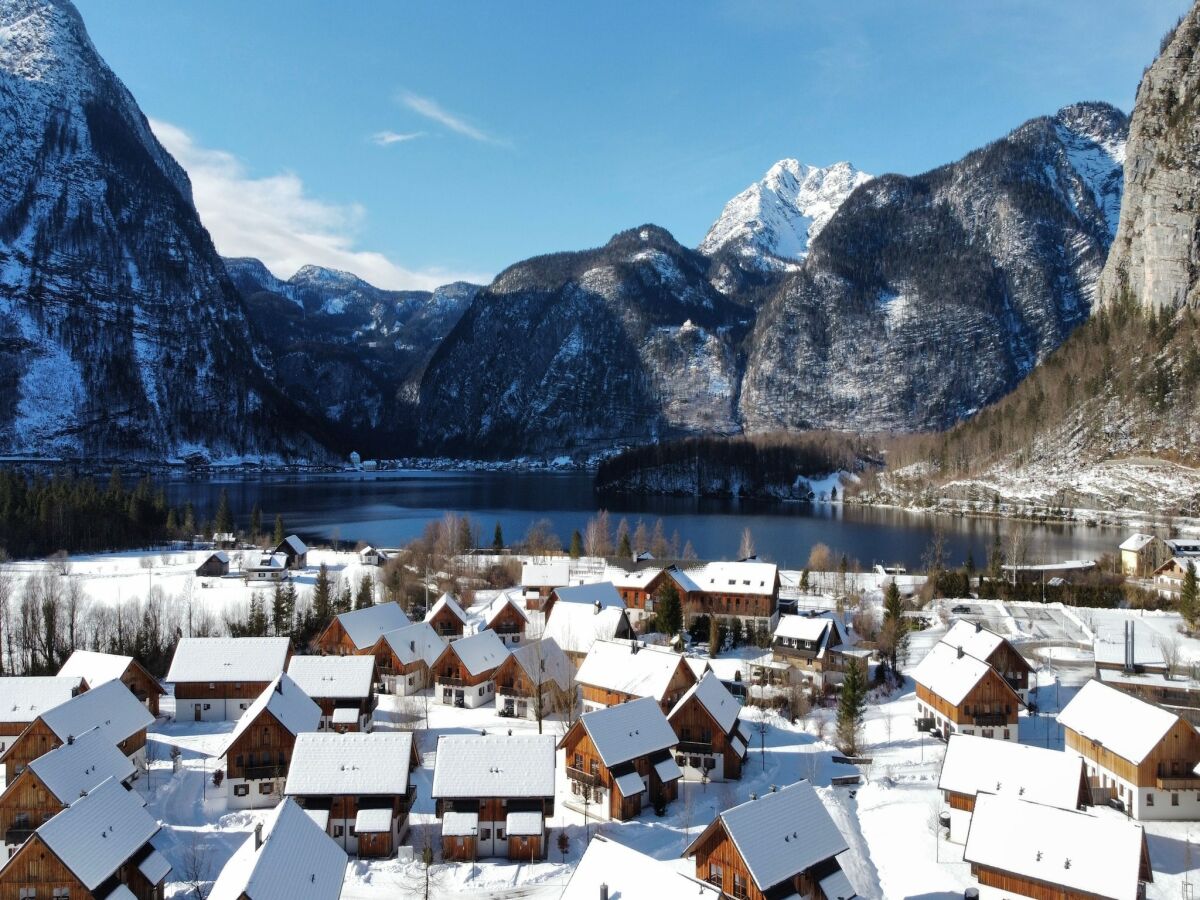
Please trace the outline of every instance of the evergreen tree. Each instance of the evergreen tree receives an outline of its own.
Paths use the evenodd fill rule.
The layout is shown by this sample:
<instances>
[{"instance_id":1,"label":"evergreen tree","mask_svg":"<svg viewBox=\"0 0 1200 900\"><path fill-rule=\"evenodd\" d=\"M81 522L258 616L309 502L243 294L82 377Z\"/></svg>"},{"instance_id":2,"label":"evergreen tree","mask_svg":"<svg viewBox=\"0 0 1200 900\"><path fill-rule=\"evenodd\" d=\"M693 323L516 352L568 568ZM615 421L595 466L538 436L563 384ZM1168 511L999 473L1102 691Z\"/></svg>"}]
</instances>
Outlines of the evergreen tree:
<instances>
[{"instance_id":1,"label":"evergreen tree","mask_svg":"<svg viewBox=\"0 0 1200 900\"><path fill-rule=\"evenodd\" d=\"M173 536L177 533L179 529L177 517L175 509L171 508L168 512L166 522L166 529L169 535Z\"/></svg>"},{"instance_id":2,"label":"evergreen tree","mask_svg":"<svg viewBox=\"0 0 1200 900\"><path fill-rule=\"evenodd\" d=\"M371 574L364 574L361 578L355 598L355 609L362 609L374 605L374 582Z\"/></svg>"},{"instance_id":3,"label":"evergreen tree","mask_svg":"<svg viewBox=\"0 0 1200 900\"><path fill-rule=\"evenodd\" d=\"M267 632L267 619L262 592L256 590L251 595L249 614L246 625L247 636L265 636Z\"/></svg>"},{"instance_id":4,"label":"evergreen tree","mask_svg":"<svg viewBox=\"0 0 1200 900\"><path fill-rule=\"evenodd\" d=\"M283 582L276 582L274 590L272 608L272 620L275 636L287 636L292 633L294 626L294 588Z\"/></svg>"},{"instance_id":5,"label":"evergreen tree","mask_svg":"<svg viewBox=\"0 0 1200 900\"><path fill-rule=\"evenodd\" d=\"M353 597L350 584L346 581L342 581L340 587L340 591L338 596L334 603L334 613L339 614L347 612L351 610L353 605Z\"/></svg>"},{"instance_id":6,"label":"evergreen tree","mask_svg":"<svg viewBox=\"0 0 1200 900\"><path fill-rule=\"evenodd\" d=\"M274 523L274 532L273 537L275 547L282 543L287 535L286 534L283 518L281 514L277 514Z\"/></svg>"},{"instance_id":7,"label":"evergreen tree","mask_svg":"<svg viewBox=\"0 0 1200 900\"><path fill-rule=\"evenodd\" d=\"M866 708L866 698L867 686L863 660L851 657L847 662L846 670L840 694L836 718L836 737L838 749L847 756L857 756L859 749L858 743Z\"/></svg>"},{"instance_id":8,"label":"evergreen tree","mask_svg":"<svg viewBox=\"0 0 1200 900\"><path fill-rule=\"evenodd\" d=\"M906 657L908 640L907 628L903 615L903 604L898 587L893 579L887 586L884 593L884 615L883 644L888 666L898 677L900 673L899 660Z\"/></svg>"},{"instance_id":9,"label":"evergreen tree","mask_svg":"<svg viewBox=\"0 0 1200 900\"><path fill-rule=\"evenodd\" d=\"M810 577L808 569L804 569L802 572L799 585L801 590L807 593L810 586Z\"/></svg>"},{"instance_id":10,"label":"evergreen tree","mask_svg":"<svg viewBox=\"0 0 1200 900\"><path fill-rule=\"evenodd\" d=\"M473 549L472 545L474 542L470 521L465 515L458 520L456 541L459 552L467 552Z\"/></svg>"},{"instance_id":11,"label":"evergreen tree","mask_svg":"<svg viewBox=\"0 0 1200 900\"><path fill-rule=\"evenodd\" d=\"M332 587L327 566L323 562L319 567L314 585L312 599L312 614L318 628L323 628L333 616L332 609L333 604Z\"/></svg>"},{"instance_id":12,"label":"evergreen tree","mask_svg":"<svg viewBox=\"0 0 1200 900\"><path fill-rule=\"evenodd\" d=\"M633 551L628 531L627 530L620 535L617 553L619 557L632 560L633 555Z\"/></svg>"},{"instance_id":13,"label":"evergreen tree","mask_svg":"<svg viewBox=\"0 0 1200 900\"><path fill-rule=\"evenodd\" d=\"M572 559L578 559L582 556L583 550L582 534L576 529L572 535L569 554Z\"/></svg>"},{"instance_id":14,"label":"evergreen tree","mask_svg":"<svg viewBox=\"0 0 1200 900\"><path fill-rule=\"evenodd\" d=\"M184 516L182 526L185 539L190 539L196 532L196 522L194 508L190 500L186 502L184 509Z\"/></svg>"},{"instance_id":15,"label":"evergreen tree","mask_svg":"<svg viewBox=\"0 0 1200 900\"><path fill-rule=\"evenodd\" d=\"M262 529L262 516L261 507L256 501L252 508L250 520L250 533L252 540L256 540L261 533Z\"/></svg>"},{"instance_id":16,"label":"evergreen tree","mask_svg":"<svg viewBox=\"0 0 1200 900\"><path fill-rule=\"evenodd\" d=\"M678 591L673 581L668 578L663 583L656 593L655 608L657 629L661 633L672 636L680 633L683 625L683 611Z\"/></svg>"},{"instance_id":17,"label":"evergreen tree","mask_svg":"<svg viewBox=\"0 0 1200 900\"><path fill-rule=\"evenodd\" d=\"M504 549L504 538L502 528L500 522L496 520L494 531L494 535L492 545L493 550L498 553Z\"/></svg>"},{"instance_id":18,"label":"evergreen tree","mask_svg":"<svg viewBox=\"0 0 1200 900\"><path fill-rule=\"evenodd\" d=\"M220 492L217 510L214 524L216 532L221 534L232 533L234 529L233 516L230 507L227 490L222 488Z\"/></svg>"},{"instance_id":19,"label":"evergreen tree","mask_svg":"<svg viewBox=\"0 0 1200 900\"><path fill-rule=\"evenodd\" d=\"M1197 623L1197 619L1200 614L1200 598L1198 594L1196 566L1192 560L1188 561L1178 603L1179 611L1189 629L1194 629Z\"/></svg>"}]
</instances>

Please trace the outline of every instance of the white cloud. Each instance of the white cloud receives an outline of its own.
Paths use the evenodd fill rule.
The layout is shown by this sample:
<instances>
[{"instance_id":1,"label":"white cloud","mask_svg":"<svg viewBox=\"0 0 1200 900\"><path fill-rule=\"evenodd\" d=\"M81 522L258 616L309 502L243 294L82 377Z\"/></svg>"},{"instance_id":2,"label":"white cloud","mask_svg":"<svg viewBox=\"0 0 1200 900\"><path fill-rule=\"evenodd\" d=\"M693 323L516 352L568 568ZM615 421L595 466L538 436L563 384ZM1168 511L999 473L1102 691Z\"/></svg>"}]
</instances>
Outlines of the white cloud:
<instances>
[{"instance_id":1,"label":"white cloud","mask_svg":"<svg viewBox=\"0 0 1200 900\"><path fill-rule=\"evenodd\" d=\"M380 146L388 146L392 144L406 142L424 137L426 136L425 132L420 132L400 133L389 130L384 130L374 134L371 138L372 142Z\"/></svg>"},{"instance_id":2,"label":"white cloud","mask_svg":"<svg viewBox=\"0 0 1200 900\"><path fill-rule=\"evenodd\" d=\"M290 171L262 177L251 177L240 159L227 151L200 146L186 130L162 120L149 120L155 135L187 172L191 180L195 205L219 252L226 256L249 256L259 258L276 276L287 279L303 265L310 264L349 271L377 286L389 289L429 289L458 279L486 283L491 277L481 273L455 272L438 269L414 270L399 266L380 253L355 248L355 237L366 214L361 204L332 205L309 196L300 177Z\"/></svg>"},{"instance_id":3,"label":"white cloud","mask_svg":"<svg viewBox=\"0 0 1200 900\"><path fill-rule=\"evenodd\" d=\"M402 91L399 96L400 102L419 115L440 124L451 131L476 141L508 147L509 141L495 137L472 124L462 117L445 109L434 99L416 94L409 91Z\"/></svg>"}]
</instances>

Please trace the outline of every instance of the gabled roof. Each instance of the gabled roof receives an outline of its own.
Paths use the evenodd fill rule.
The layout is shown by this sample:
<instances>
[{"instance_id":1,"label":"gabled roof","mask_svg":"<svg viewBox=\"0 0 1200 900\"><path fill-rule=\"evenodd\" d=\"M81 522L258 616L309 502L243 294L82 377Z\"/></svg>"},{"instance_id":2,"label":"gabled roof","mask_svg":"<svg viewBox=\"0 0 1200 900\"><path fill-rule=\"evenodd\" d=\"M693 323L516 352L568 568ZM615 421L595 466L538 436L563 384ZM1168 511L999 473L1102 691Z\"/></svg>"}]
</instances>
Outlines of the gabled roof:
<instances>
[{"instance_id":1,"label":"gabled roof","mask_svg":"<svg viewBox=\"0 0 1200 900\"><path fill-rule=\"evenodd\" d=\"M321 709L299 686L288 674L280 674L256 699L240 717L234 729L230 734L219 756L223 757L237 740L255 721L262 712L268 712L286 729L293 735L318 730L321 716Z\"/></svg>"},{"instance_id":2,"label":"gabled roof","mask_svg":"<svg viewBox=\"0 0 1200 900\"><path fill-rule=\"evenodd\" d=\"M601 883L608 885L611 897L621 900L671 900L678 897L695 898L699 900L721 900L724 896L717 887L697 880L679 871L669 862L653 858L608 836L597 834L591 841L571 876L561 900L596 900Z\"/></svg>"},{"instance_id":3,"label":"gabled roof","mask_svg":"<svg viewBox=\"0 0 1200 900\"><path fill-rule=\"evenodd\" d=\"M553 797L555 790L555 738L551 735L518 734L514 735L497 735L446 734L440 737L437 745L431 794L434 799L459 798L528 798Z\"/></svg>"},{"instance_id":4,"label":"gabled roof","mask_svg":"<svg viewBox=\"0 0 1200 900\"><path fill-rule=\"evenodd\" d=\"M773 636L792 639L817 642L823 640L827 632L836 625L831 617L824 615L811 616L791 614L780 615Z\"/></svg>"},{"instance_id":5,"label":"gabled roof","mask_svg":"<svg viewBox=\"0 0 1200 900\"><path fill-rule=\"evenodd\" d=\"M992 669L989 664L964 653L960 655L956 649L944 643L938 642L911 674L916 683L925 687L954 706L960 705L968 694Z\"/></svg>"},{"instance_id":6,"label":"gabled roof","mask_svg":"<svg viewBox=\"0 0 1200 900\"><path fill-rule=\"evenodd\" d=\"M580 585L559 587L554 590L557 601L554 608L563 603L569 603L582 605L595 606L598 602L601 608L612 607L624 609L625 605L614 585L610 582L596 582Z\"/></svg>"},{"instance_id":7,"label":"gabled roof","mask_svg":"<svg viewBox=\"0 0 1200 900\"><path fill-rule=\"evenodd\" d=\"M1078 893L1121 900L1137 900L1144 846L1143 827L1121 816L1100 816L1033 803L1013 797L981 794L976 798L963 860L1041 882L1061 886Z\"/></svg>"},{"instance_id":8,"label":"gabled roof","mask_svg":"<svg viewBox=\"0 0 1200 900\"><path fill-rule=\"evenodd\" d=\"M586 730L603 762L610 769L621 763L670 748L678 743L678 739L658 704L653 698L647 697L586 713L576 721Z\"/></svg>"},{"instance_id":9,"label":"gabled roof","mask_svg":"<svg viewBox=\"0 0 1200 900\"><path fill-rule=\"evenodd\" d=\"M774 593L778 567L774 564L755 561L721 561L708 563L698 569L688 569L685 574L695 585L694 589L705 592L769 595Z\"/></svg>"},{"instance_id":10,"label":"gabled roof","mask_svg":"<svg viewBox=\"0 0 1200 900\"><path fill-rule=\"evenodd\" d=\"M339 614L336 618L350 639L358 650L365 650L373 646L382 634L410 625L411 621L397 602L386 602Z\"/></svg>"},{"instance_id":11,"label":"gabled roof","mask_svg":"<svg viewBox=\"0 0 1200 900\"><path fill-rule=\"evenodd\" d=\"M1119 545L1119 550L1137 552L1141 550L1155 539L1154 535L1142 533L1135 533Z\"/></svg>"},{"instance_id":12,"label":"gabled roof","mask_svg":"<svg viewBox=\"0 0 1200 900\"><path fill-rule=\"evenodd\" d=\"M280 553L290 550L294 554L301 555L305 554L309 551L306 545L297 535L293 534L284 538L282 542L277 546L275 552Z\"/></svg>"},{"instance_id":13,"label":"gabled roof","mask_svg":"<svg viewBox=\"0 0 1200 900\"><path fill-rule=\"evenodd\" d=\"M110 742L115 745L152 724L154 718L121 681L110 681L80 694L42 714L41 719L59 739L65 742L70 736L77 736L98 727Z\"/></svg>"},{"instance_id":14,"label":"gabled roof","mask_svg":"<svg viewBox=\"0 0 1200 900\"><path fill-rule=\"evenodd\" d=\"M992 654L1006 642L1006 638L987 629L981 625L958 619L951 627L940 641L956 649L961 647L965 653L979 660L987 661ZM1018 658L1024 659L1017 653Z\"/></svg>"},{"instance_id":15,"label":"gabled roof","mask_svg":"<svg viewBox=\"0 0 1200 900\"><path fill-rule=\"evenodd\" d=\"M648 565L630 569L619 565L607 564L604 571L604 580L610 582L619 589L630 589L643 590L664 571L665 565Z\"/></svg>"},{"instance_id":16,"label":"gabled roof","mask_svg":"<svg viewBox=\"0 0 1200 900\"><path fill-rule=\"evenodd\" d=\"M382 637L402 665L408 665L422 659L429 667L433 665L446 647L446 642L426 621L385 633Z\"/></svg>"},{"instance_id":17,"label":"gabled roof","mask_svg":"<svg viewBox=\"0 0 1200 900\"><path fill-rule=\"evenodd\" d=\"M287 559L285 555L281 553L264 553L256 557L254 561L243 564L243 568L248 571L269 571L286 569L287 563Z\"/></svg>"},{"instance_id":18,"label":"gabled roof","mask_svg":"<svg viewBox=\"0 0 1200 900\"><path fill-rule=\"evenodd\" d=\"M460 621L465 625L468 620L467 615L453 595L448 592L444 592L426 614L424 621L428 622L432 621L434 617L446 609Z\"/></svg>"},{"instance_id":19,"label":"gabled roof","mask_svg":"<svg viewBox=\"0 0 1200 900\"><path fill-rule=\"evenodd\" d=\"M963 734L954 734L950 738L944 757L938 786L940 790L971 796L983 793L1000 794L1065 809L1077 809L1083 772L1083 760L1077 754Z\"/></svg>"},{"instance_id":20,"label":"gabled roof","mask_svg":"<svg viewBox=\"0 0 1200 900\"><path fill-rule=\"evenodd\" d=\"M684 656L669 649L643 644L638 640L597 640L591 647L577 674L576 680L582 684L641 697L651 697L662 701L675 674L684 662Z\"/></svg>"},{"instance_id":21,"label":"gabled roof","mask_svg":"<svg viewBox=\"0 0 1200 900\"><path fill-rule=\"evenodd\" d=\"M369 655L315 656L294 656L290 661L287 674L310 698L351 699L365 698L371 695L375 663L374 657Z\"/></svg>"},{"instance_id":22,"label":"gabled roof","mask_svg":"<svg viewBox=\"0 0 1200 900\"><path fill-rule=\"evenodd\" d=\"M765 892L789 878L827 860L848 849L848 845L812 785L805 780L723 811L683 853L687 856L718 827L723 827L745 864L758 889Z\"/></svg>"},{"instance_id":23,"label":"gabled roof","mask_svg":"<svg viewBox=\"0 0 1200 900\"><path fill-rule=\"evenodd\" d=\"M88 890L92 891L135 855L159 830L159 824L147 810L139 794L128 790L115 779L108 779L37 829L36 834Z\"/></svg>"},{"instance_id":24,"label":"gabled roof","mask_svg":"<svg viewBox=\"0 0 1200 900\"><path fill-rule=\"evenodd\" d=\"M522 669L534 684L552 682L564 691L569 690L572 670L570 662L563 651L552 638L544 638L540 640L528 642L511 651L511 656L516 664Z\"/></svg>"},{"instance_id":25,"label":"gabled roof","mask_svg":"<svg viewBox=\"0 0 1200 900\"><path fill-rule=\"evenodd\" d=\"M229 564L229 555L224 551L217 550L209 553L204 559L201 565L202 565L212 559L216 559L223 564Z\"/></svg>"},{"instance_id":26,"label":"gabled roof","mask_svg":"<svg viewBox=\"0 0 1200 900\"><path fill-rule=\"evenodd\" d=\"M520 618L528 622L529 618L525 611L512 593L506 591L498 594L488 602L479 606L474 606L466 611L469 617L478 619L478 625L480 629L492 627L495 621L509 606L518 613Z\"/></svg>"},{"instance_id":27,"label":"gabled roof","mask_svg":"<svg viewBox=\"0 0 1200 900\"><path fill-rule=\"evenodd\" d=\"M31 723L44 711L59 705L72 697L82 687L82 679L78 676L0 676L0 722Z\"/></svg>"},{"instance_id":28,"label":"gabled roof","mask_svg":"<svg viewBox=\"0 0 1200 900\"><path fill-rule=\"evenodd\" d=\"M709 671L681 697L669 714L668 719L673 719L693 697L707 710L722 731L728 734L735 728L741 707L738 702L715 674Z\"/></svg>"},{"instance_id":29,"label":"gabled roof","mask_svg":"<svg viewBox=\"0 0 1200 900\"><path fill-rule=\"evenodd\" d=\"M453 652L471 675L476 676L495 669L507 658L509 651L495 632L488 630L451 642L444 652Z\"/></svg>"},{"instance_id":30,"label":"gabled roof","mask_svg":"<svg viewBox=\"0 0 1200 900\"><path fill-rule=\"evenodd\" d=\"M252 900L336 900L341 897L348 857L344 850L318 826L293 799L287 798L268 814L263 823L261 847L256 847L256 837L252 833L231 857L214 884L207 900L239 900L244 896Z\"/></svg>"},{"instance_id":31,"label":"gabled roof","mask_svg":"<svg viewBox=\"0 0 1200 900\"><path fill-rule=\"evenodd\" d=\"M1093 679L1086 684L1057 715L1057 721L1062 725L1100 744L1113 753L1133 763L1140 763L1160 742L1179 719L1177 715Z\"/></svg>"},{"instance_id":32,"label":"gabled roof","mask_svg":"<svg viewBox=\"0 0 1200 900\"><path fill-rule=\"evenodd\" d=\"M624 631L633 632L624 606L601 608L598 612L592 605L569 602L559 602L553 606L543 631L543 637L553 638L565 652L587 653L596 641L612 639Z\"/></svg>"},{"instance_id":33,"label":"gabled roof","mask_svg":"<svg viewBox=\"0 0 1200 900\"><path fill-rule=\"evenodd\" d=\"M120 655L86 650L75 650L60 669L59 676L82 677L90 687L95 687L108 681L119 680L130 665L137 665L131 656ZM151 677L154 685L158 687L157 680Z\"/></svg>"},{"instance_id":34,"label":"gabled roof","mask_svg":"<svg viewBox=\"0 0 1200 900\"><path fill-rule=\"evenodd\" d=\"M72 743L65 743L30 762L28 766L50 793L62 803L69 804L110 778L124 783L136 775L136 765L110 741L101 729L94 728L76 737Z\"/></svg>"},{"instance_id":35,"label":"gabled roof","mask_svg":"<svg viewBox=\"0 0 1200 900\"><path fill-rule=\"evenodd\" d=\"M284 792L290 796L320 796L339 795L391 796L407 794L414 737L411 732L377 732L351 733L310 732L297 735Z\"/></svg>"},{"instance_id":36,"label":"gabled roof","mask_svg":"<svg viewBox=\"0 0 1200 900\"><path fill-rule=\"evenodd\" d=\"M173 683L206 682L229 683L247 682L252 683L269 681L283 672L291 641L286 637L194 637L181 639L178 643L166 681Z\"/></svg>"}]
</instances>

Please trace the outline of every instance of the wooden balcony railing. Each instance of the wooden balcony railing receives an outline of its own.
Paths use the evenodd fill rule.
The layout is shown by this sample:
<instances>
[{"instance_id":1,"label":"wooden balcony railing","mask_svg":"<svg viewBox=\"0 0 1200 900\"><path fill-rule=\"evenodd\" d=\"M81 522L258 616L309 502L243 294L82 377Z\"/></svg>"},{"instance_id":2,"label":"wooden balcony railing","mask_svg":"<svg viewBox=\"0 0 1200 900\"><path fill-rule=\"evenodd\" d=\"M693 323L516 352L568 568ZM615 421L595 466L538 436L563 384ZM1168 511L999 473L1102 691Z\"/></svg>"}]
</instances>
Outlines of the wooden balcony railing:
<instances>
[{"instance_id":1,"label":"wooden balcony railing","mask_svg":"<svg viewBox=\"0 0 1200 900\"><path fill-rule=\"evenodd\" d=\"M591 786L602 784L599 777L583 770L568 766L566 770L569 779Z\"/></svg>"},{"instance_id":2,"label":"wooden balcony railing","mask_svg":"<svg viewBox=\"0 0 1200 900\"><path fill-rule=\"evenodd\" d=\"M1186 775L1184 776L1160 776L1156 778L1156 787L1161 790L1200 790L1200 775Z\"/></svg>"},{"instance_id":3,"label":"wooden balcony railing","mask_svg":"<svg viewBox=\"0 0 1200 900\"><path fill-rule=\"evenodd\" d=\"M685 754L689 753L700 754L709 754L714 752L712 742L681 741L676 745L676 752Z\"/></svg>"},{"instance_id":4,"label":"wooden balcony railing","mask_svg":"<svg viewBox=\"0 0 1200 900\"><path fill-rule=\"evenodd\" d=\"M994 714L977 714L970 717L972 722L977 726L984 727L1004 727L1008 725L1008 717L1004 714Z\"/></svg>"},{"instance_id":5,"label":"wooden balcony railing","mask_svg":"<svg viewBox=\"0 0 1200 900\"><path fill-rule=\"evenodd\" d=\"M287 765L268 765L266 766L250 766L244 767L242 777L247 780L258 780L287 777Z\"/></svg>"}]
</instances>

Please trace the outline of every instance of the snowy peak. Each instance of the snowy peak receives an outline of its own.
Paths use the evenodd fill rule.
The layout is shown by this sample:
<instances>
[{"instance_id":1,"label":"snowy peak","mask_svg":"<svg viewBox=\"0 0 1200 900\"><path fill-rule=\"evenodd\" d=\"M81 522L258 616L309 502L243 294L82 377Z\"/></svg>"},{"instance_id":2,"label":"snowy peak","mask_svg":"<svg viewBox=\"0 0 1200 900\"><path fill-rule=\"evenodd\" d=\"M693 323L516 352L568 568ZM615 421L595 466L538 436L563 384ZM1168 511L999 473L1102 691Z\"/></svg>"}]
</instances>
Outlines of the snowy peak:
<instances>
[{"instance_id":1,"label":"snowy peak","mask_svg":"<svg viewBox=\"0 0 1200 900\"><path fill-rule=\"evenodd\" d=\"M1128 137L1128 118L1119 109L1103 103L1080 103L1062 108L1053 118L1059 139L1065 148L1070 166L1079 177L1103 215L1108 228L1110 240L1116 236L1123 190L1125 150Z\"/></svg>"},{"instance_id":2,"label":"snowy peak","mask_svg":"<svg viewBox=\"0 0 1200 900\"><path fill-rule=\"evenodd\" d=\"M807 254L809 245L855 188L872 178L846 161L826 167L806 165L794 159L784 159L772 166L763 178L729 201L699 247L700 252L710 256L726 249L766 270L785 270L797 267Z\"/></svg>"}]
</instances>

